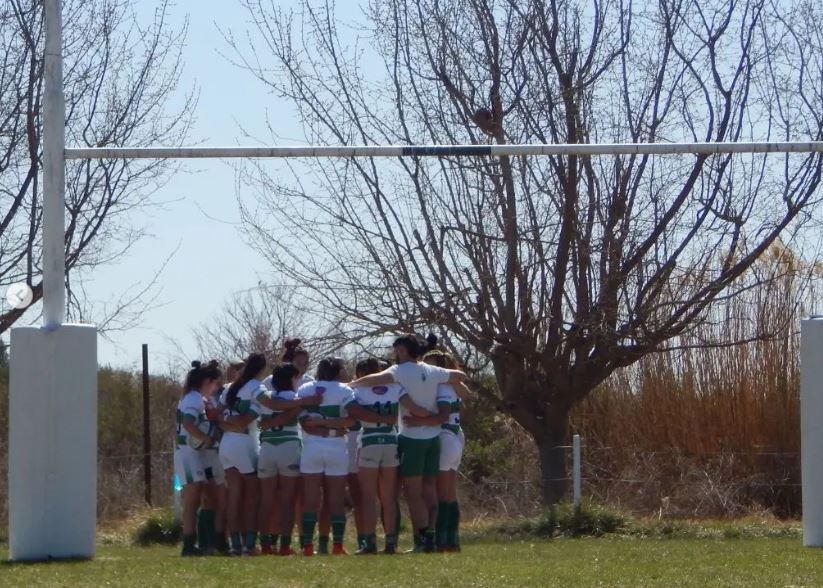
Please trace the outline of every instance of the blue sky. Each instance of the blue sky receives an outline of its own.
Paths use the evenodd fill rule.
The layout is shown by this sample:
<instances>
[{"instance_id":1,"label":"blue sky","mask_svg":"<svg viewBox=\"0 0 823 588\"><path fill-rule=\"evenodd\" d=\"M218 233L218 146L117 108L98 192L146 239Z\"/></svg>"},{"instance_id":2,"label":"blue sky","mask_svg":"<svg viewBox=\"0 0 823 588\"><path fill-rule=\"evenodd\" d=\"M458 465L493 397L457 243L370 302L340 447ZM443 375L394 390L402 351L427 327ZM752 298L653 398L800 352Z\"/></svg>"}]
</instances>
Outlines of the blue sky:
<instances>
[{"instance_id":1,"label":"blue sky","mask_svg":"<svg viewBox=\"0 0 823 588\"><path fill-rule=\"evenodd\" d=\"M245 244L240 234L235 172L230 161L212 160L190 160L155 197L155 201L165 203L162 208L152 209L145 220L151 235L138 242L121 261L96 271L94 280L87 283L87 290L93 299L102 300L115 296L129 284L150 279L164 258L177 250L161 277L160 306L146 313L139 328L112 334L112 341L99 338L99 363L136 368L140 363L142 343L149 343L152 372L179 371L179 359L196 353L191 330L210 318L234 292L252 287L271 276L263 260ZM241 127L249 129L263 128L267 109L289 109L288 105L280 104L248 73L233 65L220 54L229 52L219 33L218 26L239 32L248 29L245 13L237 0L187 0L171 6L172 26L178 26L188 16L189 30L184 55L185 66L182 89L199 86L199 102L191 140L207 145L231 145L246 143ZM287 137L303 137L299 125L289 117L282 117L281 134ZM139 0L135 5L139 18L150 18L157 4L157 0ZM284 8L298 4L293 0L280 0L279 5Z\"/></svg>"}]
</instances>

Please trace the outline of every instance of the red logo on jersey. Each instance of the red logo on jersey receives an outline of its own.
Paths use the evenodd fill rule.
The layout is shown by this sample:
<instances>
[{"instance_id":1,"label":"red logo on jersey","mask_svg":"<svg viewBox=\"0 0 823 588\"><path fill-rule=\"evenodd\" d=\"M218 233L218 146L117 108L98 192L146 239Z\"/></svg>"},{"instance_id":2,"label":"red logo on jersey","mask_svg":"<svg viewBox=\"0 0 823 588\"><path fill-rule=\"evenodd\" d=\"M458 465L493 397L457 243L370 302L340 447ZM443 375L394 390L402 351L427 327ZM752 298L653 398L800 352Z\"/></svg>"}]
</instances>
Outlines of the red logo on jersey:
<instances>
[{"instance_id":1,"label":"red logo on jersey","mask_svg":"<svg viewBox=\"0 0 823 588\"><path fill-rule=\"evenodd\" d=\"M376 386L372 388L372 392L377 395L382 395L386 394L389 390L387 386Z\"/></svg>"}]
</instances>

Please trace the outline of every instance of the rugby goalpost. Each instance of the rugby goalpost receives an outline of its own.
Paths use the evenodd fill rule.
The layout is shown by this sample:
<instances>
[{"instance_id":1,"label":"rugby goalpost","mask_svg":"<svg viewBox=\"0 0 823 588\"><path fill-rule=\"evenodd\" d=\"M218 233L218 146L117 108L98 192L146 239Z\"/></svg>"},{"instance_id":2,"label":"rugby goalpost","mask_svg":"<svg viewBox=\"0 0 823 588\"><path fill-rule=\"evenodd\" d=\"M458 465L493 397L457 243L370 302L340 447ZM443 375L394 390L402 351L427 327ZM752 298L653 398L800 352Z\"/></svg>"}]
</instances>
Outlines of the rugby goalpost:
<instances>
[{"instance_id":1,"label":"rugby goalpost","mask_svg":"<svg viewBox=\"0 0 823 588\"><path fill-rule=\"evenodd\" d=\"M11 337L9 421L9 537L11 560L37 560L53 558L91 558L95 552L97 469L97 359L95 326L65 323L65 292L64 211L65 167L66 159L217 158L480 156L659 154L703 154L823 152L823 141L799 142L491 145L350 146L126 148L65 148L65 109L63 85L61 0L45 0L45 64L43 128L43 326L13 327ZM804 545L823 546L823 329L823 320L810 319L802 322L802 391L801 395L802 467Z\"/></svg>"}]
</instances>

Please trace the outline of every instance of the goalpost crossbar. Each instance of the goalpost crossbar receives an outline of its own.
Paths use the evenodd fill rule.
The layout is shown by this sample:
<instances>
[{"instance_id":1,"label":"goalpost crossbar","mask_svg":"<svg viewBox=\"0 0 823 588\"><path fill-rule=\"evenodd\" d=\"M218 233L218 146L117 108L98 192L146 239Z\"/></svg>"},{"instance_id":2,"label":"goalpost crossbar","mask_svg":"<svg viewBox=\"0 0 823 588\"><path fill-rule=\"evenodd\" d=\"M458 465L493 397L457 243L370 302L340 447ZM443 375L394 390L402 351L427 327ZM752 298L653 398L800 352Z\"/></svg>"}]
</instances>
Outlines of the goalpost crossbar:
<instances>
[{"instance_id":1,"label":"goalpost crossbar","mask_svg":"<svg viewBox=\"0 0 823 588\"><path fill-rule=\"evenodd\" d=\"M471 156L583 156L697 154L766 153L804 153L823 152L823 141L793 141L763 142L622 143L578 144L520 144L488 145L394 145L318 146L196 147L105 147L65 148L65 159L173 159L196 158L317 158L348 157Z\"/></svg>"}]
</instances>

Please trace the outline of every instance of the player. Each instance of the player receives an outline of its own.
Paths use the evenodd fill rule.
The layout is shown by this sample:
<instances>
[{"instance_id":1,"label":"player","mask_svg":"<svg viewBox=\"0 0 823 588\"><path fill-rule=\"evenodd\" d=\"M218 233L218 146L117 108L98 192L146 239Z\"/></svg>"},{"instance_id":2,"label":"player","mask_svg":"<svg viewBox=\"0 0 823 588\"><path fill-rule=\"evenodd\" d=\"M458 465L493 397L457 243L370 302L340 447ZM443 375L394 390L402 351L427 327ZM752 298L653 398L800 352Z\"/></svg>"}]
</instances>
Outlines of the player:
<instances>
[{"instance_id":1,"label":"player","mask_svg":"<svg viewBox=\"0 0 823 588\"><path fill-rule=\"evenodd\" d=\"M247 358L241 376L228 387L225 397L226 413L221 423L224 433L220 444L219 455L225 471L227 486L227 525L231 539L231 555L256 555L256 522L258 493L257 466L259 443L256 422L258 415L253 404L262 385L260 381L266 368L266 360L263 355L254 353Z\"/></svg>"},{"instance_id":2,"label":"player","mask_svg":"<svg viewBox=\"0 0 823 588\"><path fill-rule=\"evenodd\" d=\"M436 482L439 469L440 446L439 441L440 425L416 425L405 422L410 417L438 417L437 388L441 384L461 385L466 376L462 371L445 369L419 362L424 348L415 336L410 334L398 337L393 344L397 364L381 372L360 378L351 383L352 387L371 387L396 383L402 385L413 403L424 410L422 414L418 414L401 404L398 443L400 462L398 472L408 505L415 533L413 551L430 553L435 552L435 532L434 528L437 504Z\"/></svg>"},{"instance_id":3,"label":"player","mask_svg":"<svg viewBox=\"0 0 823 588\"><path fill-rule=\"evenodd\" d=\"M221 554L227 554L229 550L225 530L225 516L226 490L224 470L219 458L218 452L221 433L219 422L223 409L220 403L220 397L223 387L218 385L211 394L204 397L206 413L209 425L207 434L212 438L212 443L199 450L207 482L203 486L200 509L197 516L197 525L198 545L208 556L216 551ZM209 370L219 378L220 372L218 363L214 360L202 369ZM230 366L228 372L232 372Z\"/></svg>"},{"instance_id":4,"label":"player","mask_svg":"<svg viewBox=\"0 0 823 588\"><path fill-rule=\"evenodd\" d=\"M203 429L208 427L203 394L210 394L219 384L219 371L216 379L207 379L199 361L193 361L183 388L183 394L176 409L176 441L174 455L174 463L175 473L183 485L182 497L183 501L182 516L183 537L182 556L202 556L202 550L196 546L196 522L197 510L200 504L202 488L206 478L200 454L197 449L208 446L212 440Z\"/></svg>"},{"instance_id":5,"label":"player","mask_svg":"<svg viewBox=\"0 0 823 588\"><path fill-rule=\"evenodd\" d=\"M317 508L320 502L321 486L328 497L331 522L334 555L347 555L343 545L346 520L345 513L345 484L348 471L348 461L345 430L355 422L346 416L345 407L353 397L353 391L344 384L349 378L344 362L339 358L325 358L318 364L317 381L300 386L297 395L299 399L322 394L322 400L319 405L306 407L300 417L304 442L300 465L300 470L303 477L303 507L301 531L301 545L303 554L311 557L314 553L313 539L317 516Z\"/></svg>"},{"instance_id":6,"label":"player","mask_svg":"<svg viewBox=\"0 0 823 588\"><path fill-rule=\"evenodd\" d=\"M261 495L258 524L261 534L261 554L273 554L276 547L275 537L281 538L279 555L292 555L291 540L291 530L294 525L294 503L300 471L301 439L299 435L298 417L304 407L319 404L321 398L317 396L296 399L296 390L302 380L302 373L291 363L282 363L275 367L271 377L267 379L272 390L261 388L256 399L257 411L260 415L260 452L258 464L258 474L261 486ZM275 502L278 506L275 513Z\"/></svg>"},{"instance_id":7,"label":"player","mask_svg":"<svg viewBox=\"0 0 823 588\"><path fill-rule=\"evenodd\" d=\"M346 408L348 413L362 423L362 429L359 435L357 450L358 475L362 499L359 508L362 519L362 539L357 555L377 554L376 535L377 514L374 503L379 496L383 517L385 540L384 554L395 554L397 545L396 504L397 468L399 464L396 427L400 397L405 394L402 387L396 383L371 387L359 387L354 389L354 398ZM377 359L371 358L358 362L355 373L358 379L381 370Z\"/></svg>"},{"instance_id":8,"label":"player","mask_svg":"<svg viewBox=\"0 0 823 588\"><path fill-rule=\"evenodd\" d=\"M457 475L466 442L460 421L460 409L461 401L466 399L463 388L456 388L448 384L441 384L438 388L437 403L442 423L440 435L440 459L437 483L438 504L436 528L436 543L439 551L450 552L459 551L459 525L460 513L457 498ZM457 369L457 362L448 352L435 350L425 354L423 358L424 362L446 369Z\"/></svg>"}]
</instances>

